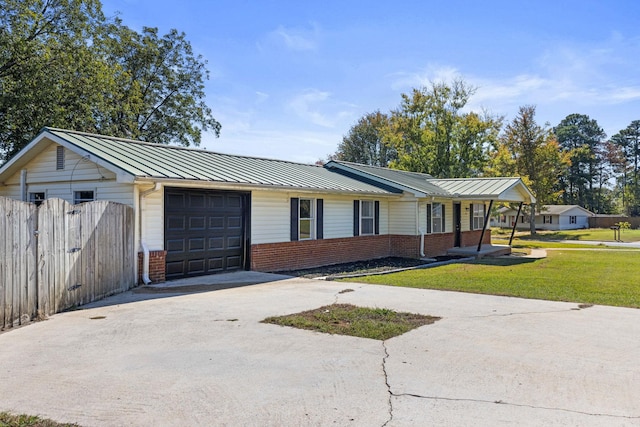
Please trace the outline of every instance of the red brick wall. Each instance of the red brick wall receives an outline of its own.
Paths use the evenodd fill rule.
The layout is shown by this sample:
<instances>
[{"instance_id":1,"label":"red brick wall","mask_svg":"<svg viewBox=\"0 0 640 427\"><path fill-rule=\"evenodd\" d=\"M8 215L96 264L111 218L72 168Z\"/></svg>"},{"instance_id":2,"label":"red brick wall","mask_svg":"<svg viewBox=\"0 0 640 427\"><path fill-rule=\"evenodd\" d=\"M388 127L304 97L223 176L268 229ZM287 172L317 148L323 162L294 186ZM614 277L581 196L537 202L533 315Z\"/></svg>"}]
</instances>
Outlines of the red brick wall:
<instances>
[{"instance_id":1,"label":"red brick wall","mask_svg":"<svg viewBox=\"0 0 640 427\"><path fill-rule=\"evenodd\" d=\"M149 251L149 277L152 282L163 282L166 280L165 275L165 267L166 251ZM139 251L138 256L138 283L141 284L143 283L142 279L143 265L143 253Z\"/></svg>"},{"instance_id":2,"label":"red brick wall","mask_svg":"<svg viewBox=\"0 0 640 427\"><path fill-rule=\"evenodd\" d=\"M475 231L471 231L463 232L461 238L461 246L465 247L466 246L477 246L479 240L483 230L477 230ZM483 238L483 244L491 244L491 230L487 229Z\"/></svg>"},{"instance_id":3,"label":"red brick wall","mask_svg":"<svg viewBox=\"0 0 640 427\"><path fill-rule=\"evenodd\" d=\"M251 269L257 271L283 271L317 267L327 265L393 256L416 258L420 258L420 236L392 235L381 235L377 236L364 236L345 238L302 241L251 245ZM448 249L452 248L454 244L454 233L443 233L439 234L425 235L425 256L431 257L446 254ZM480 235L480 231L475 232L463 232L461 238L463 246L476 246ZM483 242L490 243L490 230L486 231Z\"/></svg>"},{"instance_id":4,"label":"red brick wall","mask_svg":"<svg viewBox=\"0 0 640 427\"><path fill-rule=\"evenodd\" d=\"M425 256L429 257L433 257L446 254L448 249L452 248L454 245L454 233L435 233L437 234L425 235L424 250Z\"/></svg>"},{"instance_id":5,"label":"red brick wall","mask_svg":"<svg viewBox=\"0 0 640 427\"><path fill-rule=\"evenodd\" d=\"M390 252L390 236L386 235L362 236L357 237L300 241L251 245L251 269L258 271L280 271L291 270L321 266L389 256Z\"/></svg>"}]
</instances>

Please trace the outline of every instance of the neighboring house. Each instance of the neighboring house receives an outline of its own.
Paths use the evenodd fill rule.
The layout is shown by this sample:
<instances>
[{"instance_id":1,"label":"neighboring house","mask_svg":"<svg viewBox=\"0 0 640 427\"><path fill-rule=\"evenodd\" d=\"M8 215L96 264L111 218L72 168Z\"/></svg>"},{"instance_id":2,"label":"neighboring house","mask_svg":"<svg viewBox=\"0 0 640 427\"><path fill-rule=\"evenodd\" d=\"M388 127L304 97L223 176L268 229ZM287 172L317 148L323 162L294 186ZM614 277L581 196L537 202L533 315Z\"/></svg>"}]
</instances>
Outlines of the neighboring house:
<instances>
[{"instance_id":1,"label":"neighboring house","mask_svg":"<svg viewBox=\"0 0 640 427\"><path fill-rule=\"evenodd\" d=\"M493 201L529 203L535 200L520 178L435 179L428 175L333 161L323 167L276 160L239 156L50 128L45 128L31 143L0 168L0 195L37 203L55 197L78 203L95 200L111 200L134 207L136 244L139 251L151 256L149 277L154 281L241 269L279 271L391 256L416 257L442 255L450 248L490 243L490 232L486 232L485 217Z\"/></svg>"},{"instance_id":2,"label":"neighboring house","mask_svg":"<svg viewBox=\"0 0 640 427\"><path fill-rule=\"evenodd\" d=\"M545 230L555 230L584 229L589 228L589 220L594 214L588 210L577 205L542 205L540 213L536 214L535 221L535 225L536 229ZM517 210L512 209L508 207L498 208L498 215L491 220L492 226L512 228L516 219ZM516 228L521 229L530 229L529 216L521 214Z\"/></svg>"}]
</instances>

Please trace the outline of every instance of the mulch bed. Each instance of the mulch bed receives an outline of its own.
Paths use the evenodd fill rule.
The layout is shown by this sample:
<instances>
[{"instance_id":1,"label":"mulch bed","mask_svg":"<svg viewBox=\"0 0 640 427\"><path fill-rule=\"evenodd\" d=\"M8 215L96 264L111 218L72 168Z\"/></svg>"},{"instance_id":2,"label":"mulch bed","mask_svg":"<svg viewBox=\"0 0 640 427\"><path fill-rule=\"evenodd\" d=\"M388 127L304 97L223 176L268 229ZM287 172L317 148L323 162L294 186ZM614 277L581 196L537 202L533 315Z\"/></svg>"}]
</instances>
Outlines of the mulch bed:
<instances>
[{"instance_id":1,"label":"mulch bed","mask_svg":"<svg viewBox=\"0 0 640 427\"><path fill-rule=\"evenodd\" d=\"M279 272L279 273L292 276L310 278L337 276L355 274L372 273L377 273L399 269L420 266L434 262L417 259L397 257L388 257L377 259L338 264L314 268ZM459 258L455 256L443 256L433 258L437 261L442 261Z\"/></svg>"}]
</instances>

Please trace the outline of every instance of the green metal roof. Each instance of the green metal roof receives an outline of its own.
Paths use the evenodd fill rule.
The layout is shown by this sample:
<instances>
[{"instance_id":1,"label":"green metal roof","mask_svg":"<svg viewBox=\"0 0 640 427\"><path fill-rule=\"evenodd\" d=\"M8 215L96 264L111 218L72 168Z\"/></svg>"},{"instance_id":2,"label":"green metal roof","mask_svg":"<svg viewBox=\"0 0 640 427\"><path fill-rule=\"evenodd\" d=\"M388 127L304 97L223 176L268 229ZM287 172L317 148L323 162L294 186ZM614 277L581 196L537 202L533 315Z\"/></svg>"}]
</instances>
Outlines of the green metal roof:
<instances>
[{"instance_id":1,"label":"green metal roof","mask_svg":"<svg viewBox=\"0 0 640 427\"><path fill-rule=\"evenodd\" d=\"M476 198L480 196L483 198L490 198L496 200L503 200L506 193L518 186L521 185L520 191L525 190L528 194L528 191L522 182L520 178L511 177L513 178L470 178L448 179L433 179L432 182L436 185L446 190L450 194L462 198ZM528 195L531 196L530 192Z\"/></svg>"},{"instance_id":2,"label":"green metal roof","mask_svg":"<svg viewBox=\"0 0 640 427\"><path fill-rule=\"evenodd\" d=\"M448 191L433 183L433 177L428 174L419 173L380 167L340 161L329 161L325 167L346 173L350 176L373 180L382 184L386 184L393 187L408 189L430 196L449 196Z\"/></svg>"},{"instance_id":3,"label":"green metal roof","mask_svg":"<svg viewBox=\"0 0 640 427\"><path fill-rule=\"evenodd\" d=\"M274 187L339 192L372 193L377 195L393 193L379 187L338 174L319 166L269 159L222 154L205 150L171 146L52 128L45 128L43 132L44 136L51 135L84 151L112 165L122 171L136 178L200 181L204 181Z\"/></svg>"},{"instance_id":4,"label":"green metal roof","mask_svg":"<svg viewBox=\"0 0 640 427\"><path fill-rule=\"evenodd\" d=\"M381 185L385 185L402 189L412 191L419 197L430 196L439 197L448 197L460 199L493 200L509 201L529 203L536 200L521 179L517 177L503 178L470 178L448 179L437 179L428 174L412 172L339 161L331 161L324 166L356 178L377 182Z\"/></svg>"}]
</instances>

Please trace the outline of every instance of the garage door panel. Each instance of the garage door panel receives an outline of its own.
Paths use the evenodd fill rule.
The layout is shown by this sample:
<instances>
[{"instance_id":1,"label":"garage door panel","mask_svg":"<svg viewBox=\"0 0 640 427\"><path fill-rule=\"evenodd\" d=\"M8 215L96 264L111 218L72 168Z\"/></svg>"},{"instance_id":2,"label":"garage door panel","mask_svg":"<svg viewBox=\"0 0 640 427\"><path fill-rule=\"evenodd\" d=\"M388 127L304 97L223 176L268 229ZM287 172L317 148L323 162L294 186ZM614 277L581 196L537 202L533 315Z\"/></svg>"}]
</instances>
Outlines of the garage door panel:
<instances>
[{"instance_id":1,"label":"garage door panel","mask_svg":"<svg viewBox=\"0 0 640 427\"><path fill-rule=\"evenodd\" d=\"M205 194L191 193L193 194L189 194L189 208L192 209L205 208Z\"/></svg>"},{"instance_id":2,"label":"garage door panel","mask_svg":"<svg viewBox=\"0 0 640 427\"><path fill-rule=\"evenodd\" d=\"M203 230L205 229L206 219L204 216L193 216L189 218L189 230L192 231L196 231Z\"/></svg>"},{"instance_id":3,"label":"garage door panel","mask_svg":"<svg viewBox=\"0 0 640 427\"><path fill-rule=\"evenodd\" d=\"M185 220L186 219L182 216L169 215L168 217L167 215L167 226L166 224L167 230L178 231L183 231L186 229L185 224L186 224Z\"/></svg>"},{"instance_id":4,"label":"garage door panel","mask_svg":"<svg viewBox=\"0 0 640 427\"><path fill-rule=\"evenodd\" d=\"M242 238L239 236L229 236L227 240L227 249L239 249L241 248Z\"/></svg>"},{"instance_id":5,"label":"garage door panel","mask_svg":"<svg viewBox=\"0 0 640 427\"><path fill-rule=\"evenodd\" d=\"M227 263L226 268L227 270L240 269L242 266L242 260L240 256L236 256L238 257L227 257Z\"/></svg>"},{"instance_id":6,"label":"garage door panel","mask_svg":"<svg viewBox=\"0 0 640 427\"><path fill-rule=\"evenodd\" d=\"M240 269L244 268L244 252L243 248L245 237L244 199L246 194L232 192L170 188L165 188L165 247L167 251L166 266L167 278L174 278Z\"/></svg>"}]
</instances>

